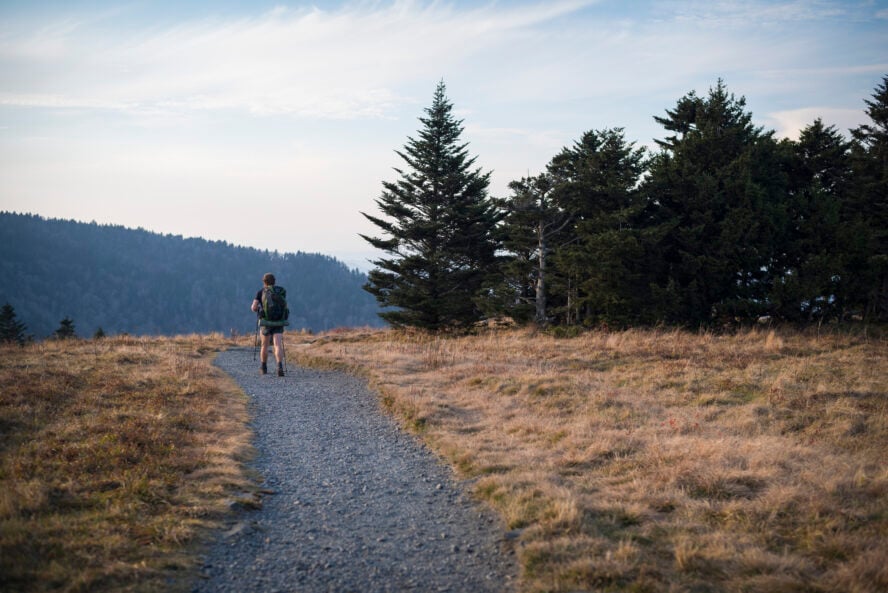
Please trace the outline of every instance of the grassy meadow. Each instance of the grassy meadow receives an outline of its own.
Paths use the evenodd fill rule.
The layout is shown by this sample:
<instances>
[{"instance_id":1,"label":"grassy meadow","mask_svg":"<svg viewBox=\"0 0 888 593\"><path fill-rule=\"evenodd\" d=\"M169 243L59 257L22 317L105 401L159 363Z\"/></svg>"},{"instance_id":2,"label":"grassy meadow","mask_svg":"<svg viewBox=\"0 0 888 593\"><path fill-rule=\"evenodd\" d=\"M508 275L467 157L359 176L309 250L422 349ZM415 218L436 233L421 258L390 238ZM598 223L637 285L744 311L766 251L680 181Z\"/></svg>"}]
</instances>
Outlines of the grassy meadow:
<instances>
[{"instance_id":1,"label":"grassy meadow","mask_svg":"<svg viewBox=\"0 0 888 593\"><path fill-rule=\"evenodd\" d=\"M565 340L530 330L504 330L463 337L444 337L410 332L355 330L324 334L310 344L289 348L303 363L347 368L367 376L389 409L455 467L505 519L521 565L521 591L742 592L888 592L888 349L885 338L845 333L754 330L725 335L668 330L600 331Z\"/></svg>"},{"instance_id":2,"label":"grassy meadow","mask_svg":"<svg viewBox=\"0 0 888 593\"><path fill-rule=\"evenodd\" d=\"M564 340L534 330L510 329L453 337L401 331L356 329L311 336L286 334L290 362L347 369L367 377L388 409L443 457L504 519L521 566L520 591L731 592L879 592L888 590L888 348L884 335L756 330L727 335L666 330L595 331ZM232 346L252 346L251 336L237 342L218 336L53 341L0 348L0 591L185 591L206 528L220 525L233 502L258 506L257 481L245 464L251 455L247 398L212 362L215 351Z\"/></svg>"},{"instance_id":3,"label":"grassy meadow","mask_svg":"<svg viewBox=\"0 0 888 593\"><path fill-rule=\"evenodd\" d=\"M257 489L242 463L251 455L246 398L233 382L211 364L213 353L229 343L220 336L192 336L166 339L120 337L88 341L82 340L46 341L25 346L0 346L0 590L7 592L79 591L187 591L187 572L194 568L198 538L204 528L218 525L233 500L250 504Z\"/></svg>"}]
</instances>

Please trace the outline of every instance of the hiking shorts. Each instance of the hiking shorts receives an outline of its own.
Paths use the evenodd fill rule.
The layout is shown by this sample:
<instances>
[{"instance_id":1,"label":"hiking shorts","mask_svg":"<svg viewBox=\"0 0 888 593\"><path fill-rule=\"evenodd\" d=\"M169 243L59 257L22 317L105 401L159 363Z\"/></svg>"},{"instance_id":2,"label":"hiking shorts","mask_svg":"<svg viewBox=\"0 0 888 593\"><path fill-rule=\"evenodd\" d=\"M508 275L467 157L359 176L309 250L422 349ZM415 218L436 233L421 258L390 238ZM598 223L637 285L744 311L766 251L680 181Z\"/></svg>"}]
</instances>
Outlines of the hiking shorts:
<instances>
[{"instance_id":1,"label":"hiking shorts","mask_svg":"<svg viewBox=\"0 0 888 593\"><path fill-rule=\"evenodd\" d=\"M270 335L279 334L277 333L283 334L284 330L284 326L274 326L270 327L266 326L260 326L260 331L263 336Z\"/></svg>"}]
</instances>

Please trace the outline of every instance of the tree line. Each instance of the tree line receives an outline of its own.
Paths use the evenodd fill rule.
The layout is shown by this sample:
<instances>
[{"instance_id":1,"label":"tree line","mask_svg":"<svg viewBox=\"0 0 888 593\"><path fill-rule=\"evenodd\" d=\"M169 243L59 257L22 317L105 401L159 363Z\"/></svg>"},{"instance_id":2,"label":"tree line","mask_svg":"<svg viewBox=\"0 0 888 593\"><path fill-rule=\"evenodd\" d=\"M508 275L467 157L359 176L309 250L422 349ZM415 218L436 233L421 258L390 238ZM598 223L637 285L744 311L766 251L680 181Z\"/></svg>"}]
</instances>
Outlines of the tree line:
<instances>
[{"instance_id":1,"label":"tree line","mask_svg":"<svg viewBox=\"0 0 888 593\"><path fill-rule=\"evenodd\" d=\"M754 125L744 97L736 97L720 79L705 96L690 92L655 119L665 130L652 152L626 139L623 128L591 130L553 156L542 172L509 183L510 195L499 198L488 196L489 174L478 168L461 139L462 121L455 119L442 81L416 135L397 153L404 162L395 181L384 183L376 214L364 214L381 232L364 238L384 254L376 260L365 287L384 308L380 316L393 325L436 329L466 327L486 318L507 316L518 322L572 326L666 324L693 326L743 322L763 318L799 323L857 319L882 322L888 318L888 251L886 247L888 179L888 75L864 103L871 123L852 129L850 139L818 118L803 129L798 140L776 139L775 133Z\"/></svg>"},{"instance_id":2,"label":"tree line","mask_svg":"<svg viewBox=\"0 0 888 593\"><path fill-rule=\"evenodd\" d=\"M105 334L168 335L219 331L245 333L255 330L255 315L249 308L265 272L273 272L288 292L291 328L318 331L344 326L381 325L373 299L359 288L366 282L366 275L324 254L280 253L235 246L225 242L158 234L141 229L128 229L121 226L47 219L34 215L0 212L0 302L10 306L0 311L0 328L15 341L27 337L64 337L73 333L82 337Z\"/></svg>"}]
</instances>

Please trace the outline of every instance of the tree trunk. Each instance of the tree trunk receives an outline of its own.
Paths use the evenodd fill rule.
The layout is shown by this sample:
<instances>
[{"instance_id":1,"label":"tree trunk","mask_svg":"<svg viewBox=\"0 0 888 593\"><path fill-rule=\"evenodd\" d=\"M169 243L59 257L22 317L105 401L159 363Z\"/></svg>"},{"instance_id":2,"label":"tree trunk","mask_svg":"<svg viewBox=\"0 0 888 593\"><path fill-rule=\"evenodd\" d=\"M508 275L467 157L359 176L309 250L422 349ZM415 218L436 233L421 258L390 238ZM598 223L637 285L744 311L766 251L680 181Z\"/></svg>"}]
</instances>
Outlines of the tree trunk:
<instances>
[{"instance_id":1,"label":"tree trunk","mask_svg":"<svg viewBox=\"0 0 888 593\"><path fill-rule=\"evenodd\" d=\"M536 284L536 289L535 302L536 308L535 321L537 325L543 326L547 325L546 304L545 277L546 259L546 247L545 232L543 223L541 220L538 226L538 272Z\"/></svg>"}]
</instances>

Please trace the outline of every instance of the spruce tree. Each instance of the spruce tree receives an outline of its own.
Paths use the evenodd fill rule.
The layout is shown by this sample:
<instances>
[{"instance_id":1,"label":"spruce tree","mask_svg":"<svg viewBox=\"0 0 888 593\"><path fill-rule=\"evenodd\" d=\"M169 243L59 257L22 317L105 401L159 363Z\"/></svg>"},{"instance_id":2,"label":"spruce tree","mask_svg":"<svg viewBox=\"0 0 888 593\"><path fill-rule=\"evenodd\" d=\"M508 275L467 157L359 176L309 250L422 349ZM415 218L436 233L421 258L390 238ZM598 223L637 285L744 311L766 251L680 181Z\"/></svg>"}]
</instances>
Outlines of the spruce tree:
<instances>
[{"instance_id":1,"label":"spruce tree","mask_svg":"<svg viewBox=\"0 0 888 593\"><path fill-rule=\"evenodd\" d=\"M361 236L386 255L376 260L365 287L386 310L379 315L393 326L410 326L435 330L453 327L465 327L480 319L482 313L478 303L485 282L494 269L496 247L494 234L498 214L487 194L490 174L474 168L475 158L468 155L467 144L461 143L462 121L454 118L444 83L440 82L436 90L432 104L419 119L422 125L417 138L409 138L403 150L396 152L406 165L404 169L394 168L400 178L396 181L383 183L383 192L376 202L383 216L363 215L382 231L382 237Z\"/></svg>"},{"instance_id":2,"label":"spruce tree","mask_svg":"<svg viewBox=\"0 0 888 593\"><path fill-rule=\"evenodd\" d=\"M872 122L852 130L854 141L852 148L853 187L842 213L842 239L845 246L846 262L846 285L849 296L849 312L860 314L868 320L888 320L888 74L876 88L871 100L866 100L866 112Z\"/></svg>"},{"instance_id":3,"label":"spruce tree","mask_svg":"<svg viewBox=\"0 0 888 593\"><path fill-rule=\"evenodd\" d=\"M549 323L548 302L548 280L551 254L559 236L571 220L570 213L561 208L553 201L552 194L553 185L552 178L547 172L534 177L526 177L508 184L513 194L505 199L495 200L502 213L502 222L499 231L503 248L508 254L501 259L499 283L492 292L498 312L521 322L533 320L537 325L545 325Z\"/></svg>"},{"instance_id":4,"label":"spruce tree","mask_svg":"<svg viewBox=\"0 0 888 593\"><path fill-rule=\"evenodd\" d=\"M16 343L23 346L26 340L25 333L26 325L18 320L14 309L10 303L5 303L0 311L0 343Z\"/></svg>"},{"instance_id":5,"label":"spruce tree","mask_svg":"<svg viewBox=\"0 0 888 593\"><path fill-rule=\"evenodd\" d=\"M55 338L60 339L68 339L76 337L76 333L73 320L68 317L61 320L59 328L54 333Z\"/></svg>"},{"instance_id":6,"label":"spruce tree","mask_svg":"<svg viewBox=\"0 0 888 593\"><path fill-rule=\"evenodd\" d=\"M786 204L786 219L775 261L776 270L770 295L773 311L779 318L797 321L813 321L838 316L848 297L843 286L844 271L842 249L839 238L841 208L847 197L850 177L849 142L832 126L826 126L819 118L803 129L797 142L785 140L781 144L787 155L789 182Z\"/></svg>"},{"instance_id":7,"label":"spruce tree","mask_svg":"<svg viewBox=\"0 0 888 593\"><path fill-rule=\"evenodd\" d=\"M570 235L557 250L554 258L557 270L553 278L558 284L552 286L568 296L570 303L564 302L564 321L569 323L624 322L637 319L642 311L639 301L643 295L639 274L643 249L640 243L637 221L645 203L636 188L644 168L644 150L625 140L622 128L587 131L571 148L566 148L550 162L548 169L554 181L553 197L560 207L571 214L572 224Z\"/></svg>"},{"instance_id":8,"label":"spruce tree","mask_svg":"<svg viewBox=\"0 0 888 593\"><path fill-rule=\"evenodd\" d=\"M769 287L773 279L776 241L785 217L786 180L778 144L771 134L753 126L751 114L746 111L744 97L735 98L720 80L704 99L691 93L680 100L675 110L667 112L667 117L655 118L667 130L676 133L659 142L662 149L652 160L644 190L648 194L649 214L647 225L657 239L649 248L652 303L657 316L664 321L691 324L708 323L752 317L766 311Z\"/></svg>"}]
</instances>

